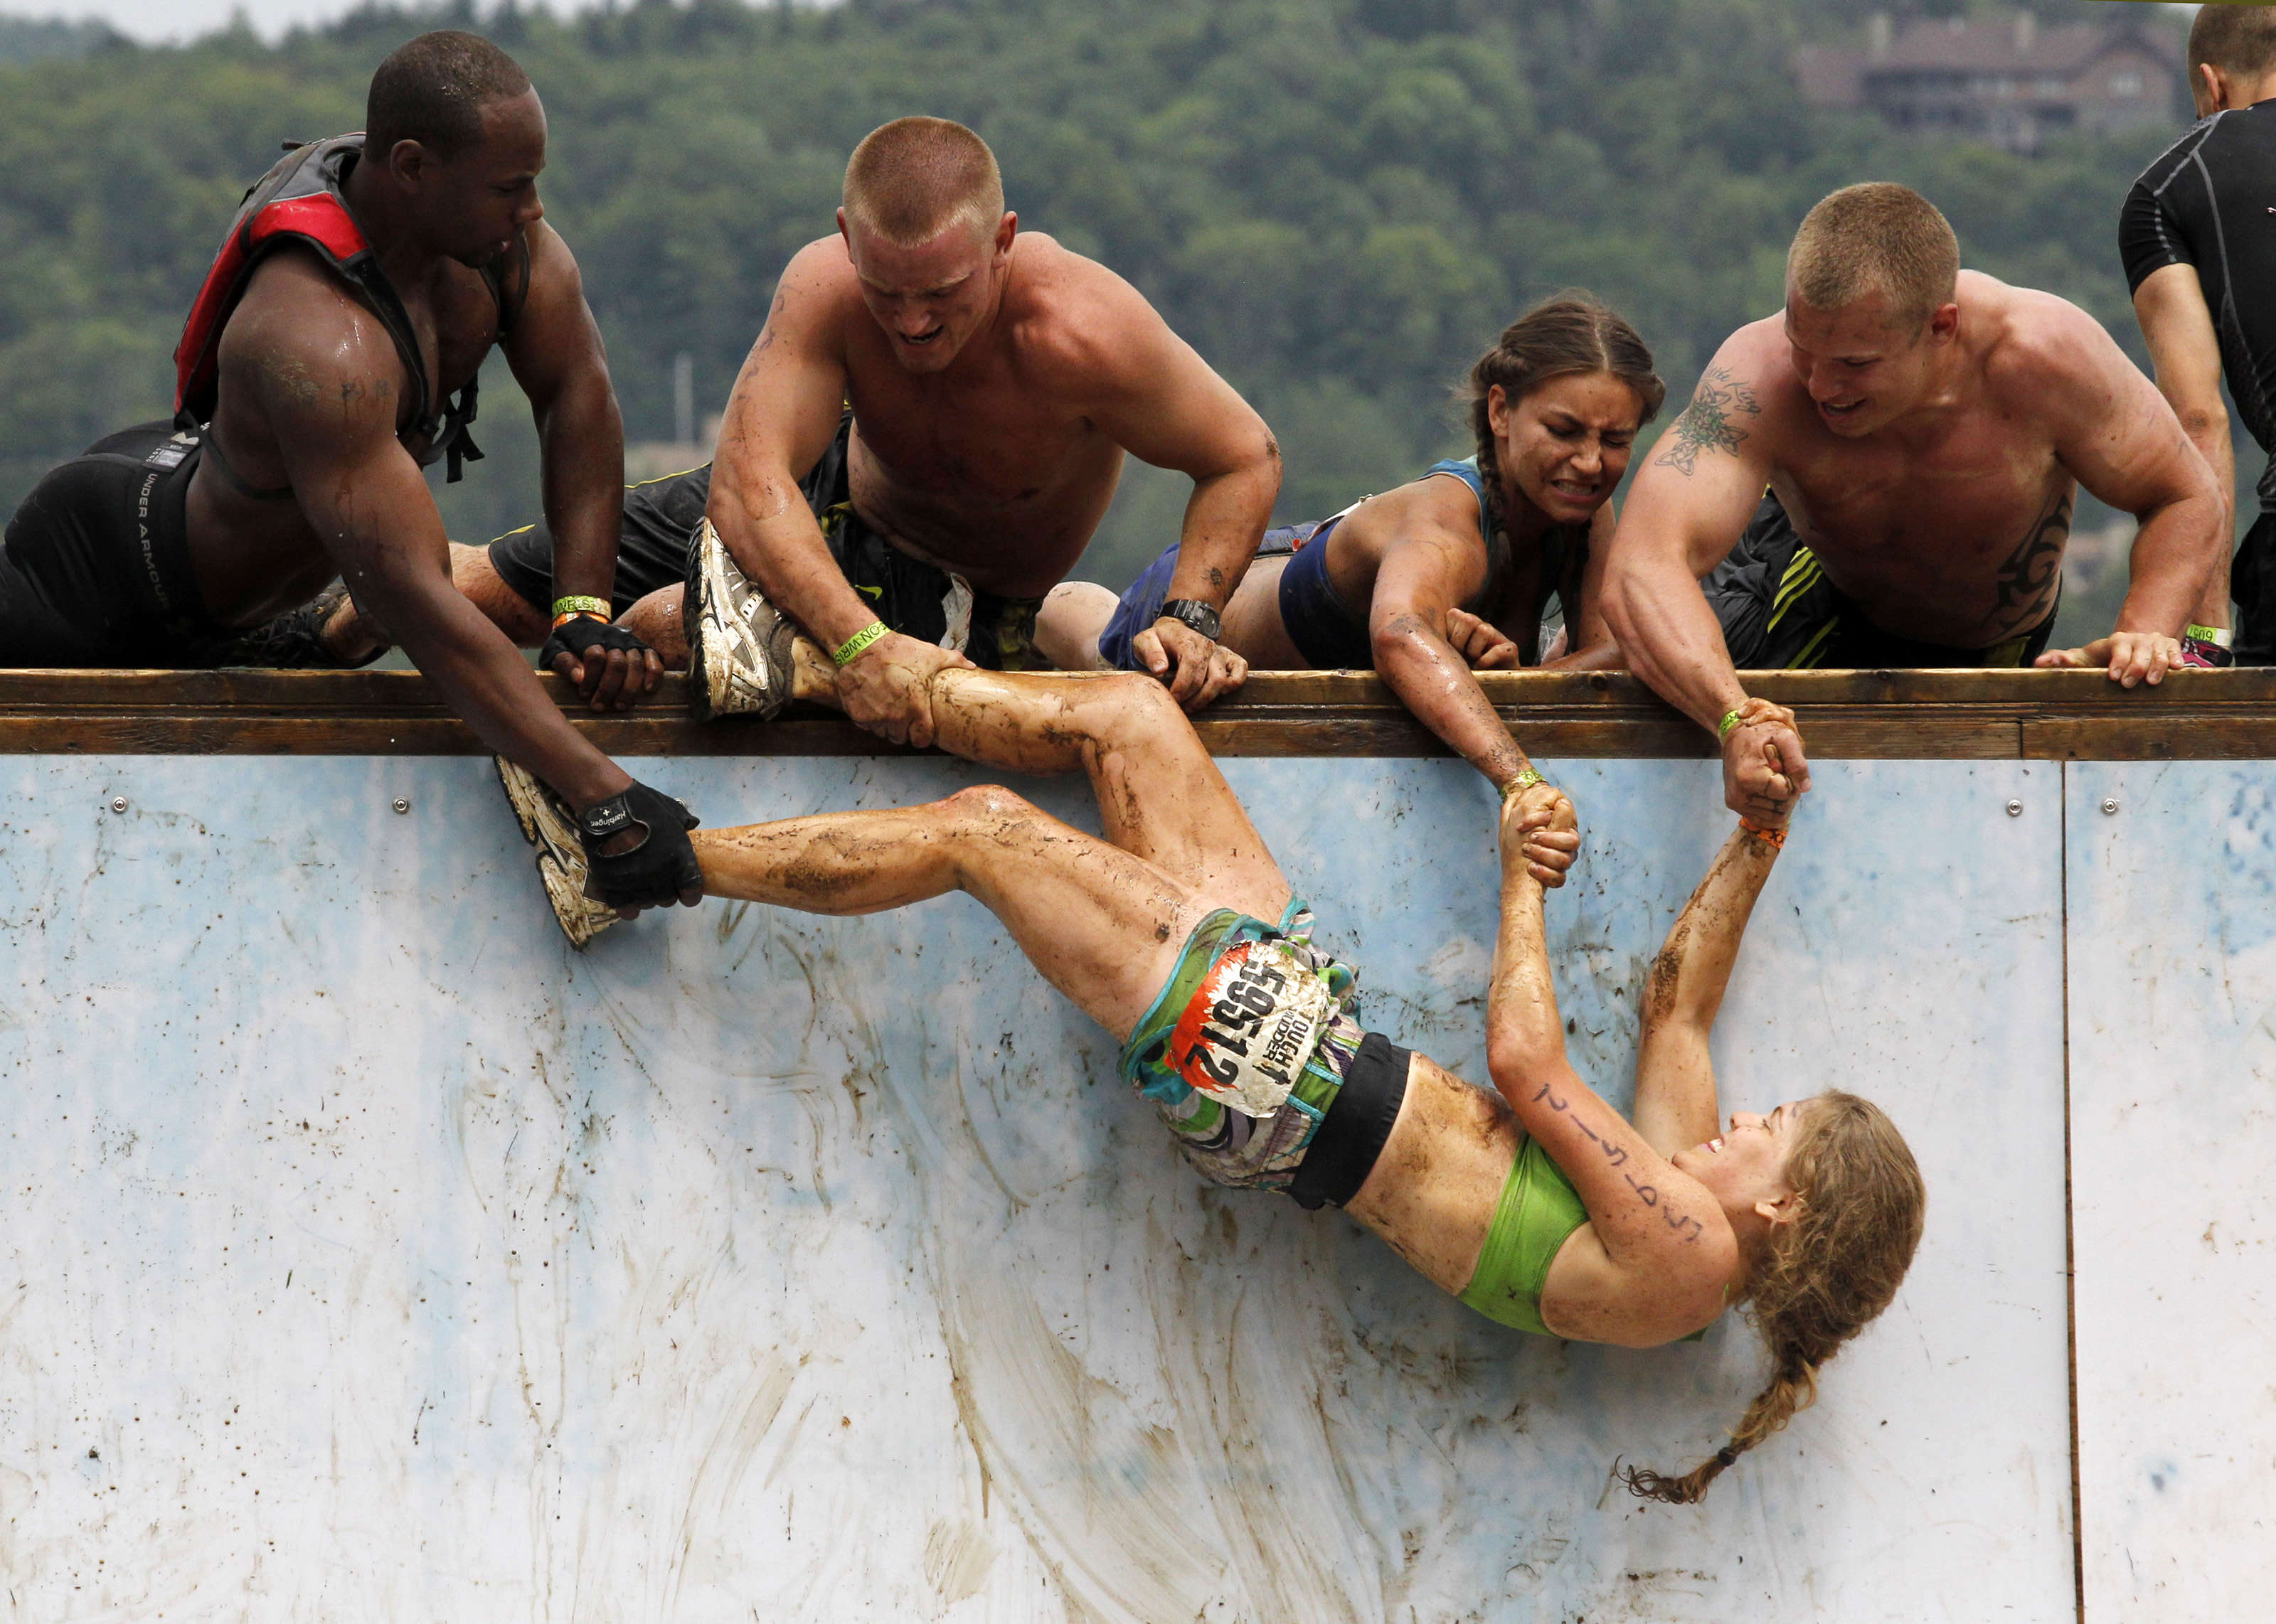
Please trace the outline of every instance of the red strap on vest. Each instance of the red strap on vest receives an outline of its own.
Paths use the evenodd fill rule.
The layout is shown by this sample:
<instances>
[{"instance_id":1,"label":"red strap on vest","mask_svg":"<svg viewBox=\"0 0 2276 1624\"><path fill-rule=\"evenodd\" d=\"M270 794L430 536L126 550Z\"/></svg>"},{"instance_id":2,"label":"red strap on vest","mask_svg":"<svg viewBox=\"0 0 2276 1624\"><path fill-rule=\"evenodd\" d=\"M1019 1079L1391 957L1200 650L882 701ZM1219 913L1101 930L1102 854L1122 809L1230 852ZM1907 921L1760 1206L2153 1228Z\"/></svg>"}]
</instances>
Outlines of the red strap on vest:
<instances>
[{"instance_id":1,"label":"red strap on vest","mask_svg":"<svg viewBox=\"0 0 2276 1624\"><path fill-rule=\"evenodd\" d=\"M267 246L282 237L298 238L321 251L337 266L368 250L368 245L339 199L328 193L273 200L231 234L201 285L176 351L178 413L198 395L210 390L217 370L217 339L253 267Z\"/></svg>"}]
</instances>

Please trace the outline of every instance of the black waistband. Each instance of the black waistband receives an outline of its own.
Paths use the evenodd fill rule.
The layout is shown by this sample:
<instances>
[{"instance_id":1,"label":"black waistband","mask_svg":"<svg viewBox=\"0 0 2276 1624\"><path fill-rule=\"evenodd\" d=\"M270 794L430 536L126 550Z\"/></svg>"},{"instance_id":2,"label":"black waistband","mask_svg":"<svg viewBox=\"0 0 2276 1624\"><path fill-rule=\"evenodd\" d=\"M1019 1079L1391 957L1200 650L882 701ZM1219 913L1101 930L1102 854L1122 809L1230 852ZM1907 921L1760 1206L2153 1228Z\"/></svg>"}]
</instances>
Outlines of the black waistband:
<instances>
[{"instance_id":1,"label":"black waistband","mask_svg":"<svg viewBox=\"0 0 2276 1624\"><path fill-rule=\"evenodd\" d=\"M206 610L189 559L186 500L204 447L200 439L176 433L143 453L133 488L133 533L129 574L143 609L186 660L231 634Z\"/></svg>"},{"instance_id":2,"label":"black waistband","mask_svg":"<svg viewBox=\"0 0 2276 1624\"><path fill-rule=\"evenodd\" d=\"M1393 1044L1382 1033L1367 1032L1295 1175L1286 1192L1301 1206L1346 1205L1365 1182L1395 1125L1407 1084L1412 1052Z\"/></svg>"},{"instance_id":3,"label":"black waistband","mask_svg":"<svg viewBox=\"0 0 2276 1624\"><path fill-rule=\"evenodd\" d=\"M186 537L186 495L201 449L195 436L158 421L114 434L45 475L7 526L7 555L26 585L78 639L73 663L161 666L205 665L231 636L206 610L190 562Z\"/></svg>"}]
</instances>

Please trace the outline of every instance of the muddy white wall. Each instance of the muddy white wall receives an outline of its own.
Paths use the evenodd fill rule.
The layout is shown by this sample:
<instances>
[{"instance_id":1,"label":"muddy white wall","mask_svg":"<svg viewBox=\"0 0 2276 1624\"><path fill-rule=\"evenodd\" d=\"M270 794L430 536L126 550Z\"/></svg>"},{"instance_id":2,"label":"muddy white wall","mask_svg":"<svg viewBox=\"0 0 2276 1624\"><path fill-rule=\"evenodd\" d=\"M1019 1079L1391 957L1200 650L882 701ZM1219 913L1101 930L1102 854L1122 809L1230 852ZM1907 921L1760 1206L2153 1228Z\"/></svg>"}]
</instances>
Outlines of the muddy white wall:
<instances>
[{"instance_id":1,"label":"muddy white wall","mask_svg":"<svg viewBox=\"0 0 2276 1624\"><path fill-rule=\"evenodd\" d=\"M2077 1280L2079 1454L2087 1624L2256 1619L2276 1615L2276 1518L2267 1493L2276 1454L2276 1211L2270 1175L2276 1160L2276 774L2265 763L2075 764L2067 768L2069 1013Z\"/></svg>"},{"instance_id":2,"label":"muddy white wall","mask_svg":"<svg viewBox=\"0 0 2276 1624\"><path fill-rule=\"evenodd\" d=\"M1523 1337L1440 1297L1341 1215L1198 1184L1112 1075L1113 1046L1031 974L967 898L843 923L717 904L612 931L580 957L560 944L484 764L464 759L0 759L0 1059L11 1106L0 1164L0 1618L34 1620L2056 1620L2075 1617L2065 1218L2064 770L2048 764L1828 763L1751 933L1718 1042L1726 1105L1761 1107L1834 1082L1878 1098L1908 1133L1931 1182L1928 1238L1898 1305L1828 1369L1824 1401L1693 1508L1643 1507L1608 1482L1614 1459L1687 1465L1717 1445L1755 1388L1759 1356L1735 1318L1696 1346L1631 1353ZM1226 770L1366 990L1368 1020L1479 1079L1493 909L1489 792L1456 763L1232 760ZM2262 1160L2276 960L2239 949L2227 977L2234 1051L2258 1067L2224 1119L2216 1247L2189 1205L2188 1265L2145 1300L2153 1258L2113 1246L2079 1333L2090 1585L2108 1586L2238 1520L2212 1499L2166 1517L2129 1475L2150 1444L2178 1454L2232 1430L2189 1409L2190 1373L2272 1330ZM1551 916L1576 1062L1623 1102L1643 965L1726 826L1707 763L1565 763L1589 844ZM2203 1080L2166 1060L2215 990L2203 926L2133 903L2227 825L2140 844L2144 825L2095 816L2094 837L2151 865L2085 994L2072 876L2072 1079L2091 1031L2173 1119L2135 1157L2126 1140L2143 1114L2097 1094L2093 1152L2189 1184L2186 1102ZM930 797L975 778L952 762L679 760L633 765L720 823ZM2082 1234L2126 1233L2138 1184L2081 1189ZM2146 951L2166 955L2154 1027L2128 1026ZM2265 1371L2232 1395L2269 1434ZM1088 823L1074 785L1020 786ZM2094 768L2129 796L2163 768ZM2250 1303L2190 1312L2253 1271Z\"/></svg>"}]
</instances>

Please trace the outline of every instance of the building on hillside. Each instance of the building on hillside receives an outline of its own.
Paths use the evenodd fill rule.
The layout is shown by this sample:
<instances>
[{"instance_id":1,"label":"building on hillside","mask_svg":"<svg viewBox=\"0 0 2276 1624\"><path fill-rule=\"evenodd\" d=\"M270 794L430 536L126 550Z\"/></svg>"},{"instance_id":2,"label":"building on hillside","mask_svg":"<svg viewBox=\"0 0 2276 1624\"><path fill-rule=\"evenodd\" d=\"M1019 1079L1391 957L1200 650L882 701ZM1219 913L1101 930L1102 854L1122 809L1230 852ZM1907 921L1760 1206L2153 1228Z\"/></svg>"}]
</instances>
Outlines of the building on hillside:
<instances>
[{"instance_id":1,"label":"building on hillside","mask_svg":"<svg viewBox=\"0 0 2276 1624\"><path fill-rule=\"evenodd\" d=\"M1974 138L2022 155L2035 152L2050 138L2075 132L2105 132L2172 120L2187 108L2187 87L2180 39L2173 29L2128 7L2105 19L2049 26L2027 11L2009 15L1910 19L1900 26L1880 12L1868 19L1863 48L1804 48L1794 64L1804 101L1813 107L1874 112L1898 131Z\"/></svg>"}]
</instances>

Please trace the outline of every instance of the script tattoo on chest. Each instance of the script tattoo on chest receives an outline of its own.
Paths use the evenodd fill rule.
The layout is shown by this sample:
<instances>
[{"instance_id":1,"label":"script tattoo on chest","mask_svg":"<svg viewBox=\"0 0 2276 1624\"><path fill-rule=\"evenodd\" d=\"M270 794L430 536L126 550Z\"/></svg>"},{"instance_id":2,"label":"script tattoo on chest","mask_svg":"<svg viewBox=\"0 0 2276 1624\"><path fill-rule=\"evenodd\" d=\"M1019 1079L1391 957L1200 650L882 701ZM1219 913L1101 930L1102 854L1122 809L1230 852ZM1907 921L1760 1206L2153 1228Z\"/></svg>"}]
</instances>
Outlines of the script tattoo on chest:
<instances>
[{"instance_id":1,"label":"script tattoo on chest","mask_svg":"<svg viewBox=\"0 0 2276 1624\"><path fill-rule=\"evenodd\" d=\"M1687 1244L1695 1243L1704 1231L1700 1221L1680 1212L1660 1190L1624 1167L1631 1155L1626 1148L1605 1140L1576 1115L1573 1124L1599 1148L1611 1166L1623 1169L1622 1178L1644 1206L1658 1212L1664 1223ZM1534 1098L1536 1102L1545 1101L1554 1112L1570 1113L1570 1102L1555 1097L1545 1082Z\"/></svg>"},{"instance_id":2,"label":"script tattoo on chest","mask_svg":"<svg viewBox=\"0 0 2276 1624\"><path fill-rule=\"evenodd\" d=\"M1688 477L1694 473L1701 450L1733 451L1748 435L1748 430L1738 426L1734 419L1759 416L1760 406L1751 389L1734 381L1726 367L1713 367L1703 376L1689 404L1670 427L1665 444L1655 460Z\"/></svg>"},{"instance_id":3,"label":"script tattoo on chest","mask_svg":"<svg viewBox=\"0 0 2276 1624\"><path fill-rule=\"evenodd\" d=\"M2001 636L2022 626L2047 598L2060 575L2060 562L2070 530L2074 500L2066 493L2034 525L2000 565L1995 579L1995 604L1985 618L1986 628Z\"/></svg>"}]
</instances>

